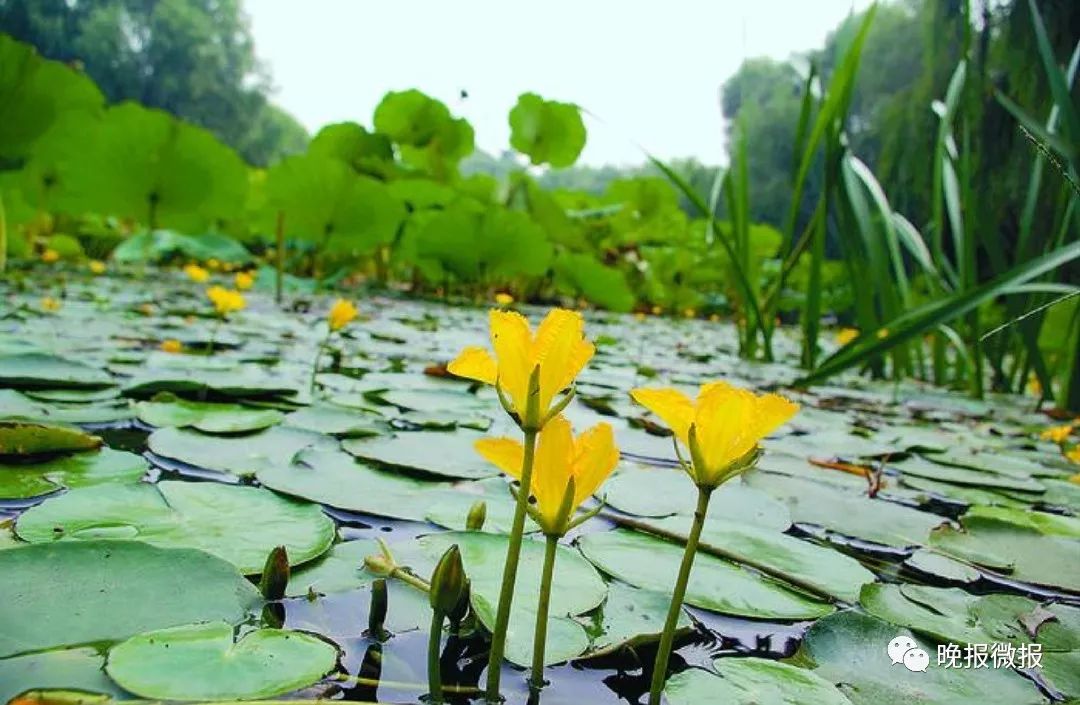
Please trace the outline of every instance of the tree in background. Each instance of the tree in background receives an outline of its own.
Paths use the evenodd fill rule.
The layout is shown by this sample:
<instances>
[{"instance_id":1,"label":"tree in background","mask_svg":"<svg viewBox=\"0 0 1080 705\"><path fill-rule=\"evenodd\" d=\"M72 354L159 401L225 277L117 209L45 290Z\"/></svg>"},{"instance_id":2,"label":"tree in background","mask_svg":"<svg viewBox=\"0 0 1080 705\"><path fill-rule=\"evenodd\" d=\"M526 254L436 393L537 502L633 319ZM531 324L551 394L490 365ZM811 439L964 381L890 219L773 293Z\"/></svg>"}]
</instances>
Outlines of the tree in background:
<instances>
[{"instance_id":1,"label":"tree in background","mask_svg":"<svg viewBox=\"0 0 1080 705\"><path fill-rule=\"evenodd\" d=\"M257 61L248 21L237 0L0 0L0 30L35 46L46 57L81 66L112 103L131 100L162 109L208 129L255 165L265 165L277 158L304 149L308 134L293 117L269 102L270 79Z\"/></svg>"}]
</instances>

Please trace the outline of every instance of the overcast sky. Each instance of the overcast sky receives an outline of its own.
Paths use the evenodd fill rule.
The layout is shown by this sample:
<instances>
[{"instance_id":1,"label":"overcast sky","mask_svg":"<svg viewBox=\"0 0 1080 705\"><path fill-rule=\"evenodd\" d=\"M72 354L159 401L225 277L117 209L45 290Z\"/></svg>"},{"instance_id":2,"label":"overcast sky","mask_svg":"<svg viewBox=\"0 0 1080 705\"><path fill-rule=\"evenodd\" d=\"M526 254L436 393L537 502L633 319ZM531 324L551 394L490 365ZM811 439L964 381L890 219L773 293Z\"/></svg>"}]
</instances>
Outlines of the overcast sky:
<instances>
[{"instance_id":1,"label":"overcast sky","mask_svg":"<svg viewBox=\"0 0 1080 705\"><path fill-rule=\"evenodd\" d=\"M351 119L370 126L372 112L385 92L415 87L445 102L454 114L466 117L475 128L477 146L495 154L508 146L507 114L522 91L579 104L604 120L586 118L589 136L581 161L589 165L641 163L642 157L634 141L665 158L693 156L712 164L723 159L723 138L717 88L748 57L767 55L778 58L821 45L827 33L852 10L867 7L867 0L549 0L528 3L512 0L245 0L259 55L273 75L276 102L297 117L313 134L326 123Z\"/></svg>"}]
</instances>

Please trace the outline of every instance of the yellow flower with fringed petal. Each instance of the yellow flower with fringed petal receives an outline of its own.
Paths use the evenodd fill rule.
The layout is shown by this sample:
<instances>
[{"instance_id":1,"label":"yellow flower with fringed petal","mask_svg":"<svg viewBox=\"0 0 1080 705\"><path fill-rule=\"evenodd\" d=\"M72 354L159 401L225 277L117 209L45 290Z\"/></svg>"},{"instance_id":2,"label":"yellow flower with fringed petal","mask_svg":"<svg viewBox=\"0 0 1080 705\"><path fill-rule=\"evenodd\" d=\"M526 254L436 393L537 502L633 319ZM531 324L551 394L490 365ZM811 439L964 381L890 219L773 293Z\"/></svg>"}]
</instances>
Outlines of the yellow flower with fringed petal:
<instances>
[{"instance_id":1,"label":"yellow flower with fringed petal","mask_svg":"<svg viewBox=\"0 0 1080 705\"><path fill-rule=\"evenodd\" d=\"M51 264L56 262L60 259L60 255L55 249L49 248L44 251L41 256L42 261L48 264Z\"/></svg>"},{"instance_id":2,"label":"yellow flower with fringed petal","mask_svg":"<svg viewBox=\"0 0 1080 705\"><path fill-rule=\"evenodd\" d=\"M640 388L631 391L632 398L662 419L672 430L679 441L691 451L691 462L686 466L697 486L715 487L751 466L756 459L760 440L789 420L798 410L799 406L776 394L757 395L752 392L719 381L702 385L696 400L692 400L680 391L673 389Z\"/></svg>"},{"instance_id":3,"label":"yellow flower with fringed petal","mask_svg":"<svg viewBox=\"0 0 1080 705\"><path fill-rule=\"evenodd\" d=\"M203 283L207 281L210 275L207 270L194 263L190 263L183 268L183 270L188 277L193 281L197 283Z\"/></svg>"},{"instance_id":4,"label":"yellow flower with fringed petal","mask_svg":"<svg viewBox=\"0 0 1080 705\"><path fill-rule=\"evenodd\" d=\"M213 304L216 311L220 316L224 317L233 312L241 310L246 307L246 302L244 298L238 291L226 289L223 287L216 285L207 289L206 294Z\"/></svg>"},{"instance_id":5,"label":"yellow flower with fringed petal","mask_svg":"<svg viewBox=\"0 0 1080 705\"><path fill-rule=\"evenodd\" d=\"M1074 428L1072 424L1064 424L1057 426L1049 427L1040 434L1040 439L1060 444L1064 443L1070 435Z\"/></svg>"},{"instance_id":6,"label":"yellow flower with fringed petal","mask_svg":"<svg viewBox=\"0 0 1080 705\"><path fill-rule=\"evenodd\" d=\"M358 311L354 304L347 300L338 298L334 303L329 311L327 319L329 327L331 331L337 331L343 328L358 316Z\"/></svg>"},{"instance_id":7,"label":"yellow flower with fringed petal","mask_svg":"<svg viewBox=\"0 0 1080 705\"><path fill-rule=\"evenodd\" d=\"M534 335L526 318L517 312L492 310L489 316L490 333L494 357L482 347L467 347L447 367L453 375L496 386L505 395L508 409L523 426L539 429L553 412L552 403L556 395L568 388L593 355L596 347L584 337L584 321L580 313L564 309L553 309L547 314ZM536 418L528 419L530 384L535 370L536 374Z\"/></svg>"},{"instance_id":8,"label":"yellow flower with fringed petal","mask_svg":"<svg viewBox=\"0 0 1080 705\"><path fill-rule=\"evenodd\" d=\"M531 482L531 493L537 500L530 513L546 534L560 536L591 515L579 517L580 521L572 520L575 512L585 500L595 493L615 468L619 457L611 425L600 423L574 438L570 422L560 415L549 421L539 433ZM507 474L520 481L525 447L519 441L504 437L479 439L474 445L478 453Z\"/></svg>"},{"instance_id":9,"label":"yellow flower with fringed petal","mask_svg":"<svg viewBox=\"0 0 1080 705\"><path fill-rule=\"evenodd\" d=\"M503 307L508 307L514 303L514 298L511 294L503 292L499 292L495 294L495 301L498 306Z\"/></svg>"},{"instance_id":10,"label":"yellow flower with fringed petal","mask_svg":"<svg viewBox=\"0 0 1080 705\"><path fill-rule=\"evenodd\" d=\"M255 281L255 277L253 273L245 271L236 272L234 279L235 285L237 290L244 291L251 289Z\"/></svg>"}]
</instances>

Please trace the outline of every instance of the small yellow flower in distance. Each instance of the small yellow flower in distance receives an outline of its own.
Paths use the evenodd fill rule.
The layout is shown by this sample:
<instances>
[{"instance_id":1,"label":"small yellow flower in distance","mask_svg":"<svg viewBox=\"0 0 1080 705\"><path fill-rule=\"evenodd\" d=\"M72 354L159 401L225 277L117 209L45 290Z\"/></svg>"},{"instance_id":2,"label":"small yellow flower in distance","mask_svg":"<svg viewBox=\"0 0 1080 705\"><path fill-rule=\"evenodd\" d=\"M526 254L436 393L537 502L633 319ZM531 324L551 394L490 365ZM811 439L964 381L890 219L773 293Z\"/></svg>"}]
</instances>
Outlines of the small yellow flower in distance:
<instances>
[{"instance_id":1,"label":"small yellow flower in distance","mask_svg":"<svg viewBox=\"0 0 1080 705\"><path fill-rule=\"evenodd\" d=\"M489 315L490 334L494 357L482 347L467 347L447 367L453 375L498 386L508 398L510 409L522 423L534 424L537 431L549 414L554 397L569 386L595 353L595 346L584 338L584 320L580 313L564 309L552 309L540 324L534 335L526 318L517 312L492 310ZM538 369L537 419L527 419L530 379L534 371Z\"/></svg>"},{"instance_id":2,"label":"small yellow flower in distance","mask_svg":"<svg viewBox=\"0 0 1080 705\"><path fill-rule=\"evenodd\" d=\"M1040 439L1060 444L1064 443L1073 430L1073 424L1062 424L1064 425L1055 426L1045 429L1040 435Z\"/></svg>"},{"instance_id":3,"label":"small yellow flower in distance","mask_svg":"<svg viewBox=\"0 0 1080 705\"><path fill-rule=\"evenodd\" d=\"M1041 399L1043 391L1041 383L1036 375L1033 372L1029 377L1027 387L1028 392L1033 396Z\"/></svg>"},{"instance_id":4,"label":"small yellow flower in distance","mask_svg":"<svg viewBox=\"0 0 1080 705\"><path fill-rule=\"evenodd\" d=\"M514 297L508 293L502 292L498 292L495 296L495 301L497 305L504 308L509 306L514 303Z\"/></svg>"},{"instance_id":5,"label":"small yellow flower in distance","mask_svg":"<svg viewBox=\"0 0 1080 705\"><path fill-rule=\"evenodd\" d=\"M634 314L634 316L635 320L639 321L643 321L647 318L645 312L639 311Z\"/></svg>"},{"instance_id":6,"label":"small yellow flower in distance","mask_svg":"<svg viewBox=\"0 0 1080 705\"><path fill-rule=\"evenodd\" d=\"M51 313L59 311L62 306L62 302L54 297L43 297L40 302L40 307L43 311Z\"/></svg>"},{"instance_id":7,"label":"small yellow flower in distance","mask_svg":"<svg viewBox=\"0 0 1080 705\"><path fill-rule=\"evenodd\" d=\"M95 275L100 275L106 272L106 266L104 262L97 260L91 260L88 264L89 271Z\"/></svg>"},{"instance_id":8,"label":"small yellow flower in distance","mask_svg":"<svg viewBox=\"0 0 1080 705\"><path fill-rule=\"evenodd\" d=\"M241 310L246 306L246 302L244 298L238 291L226 289L216 285L209 288L206 293L218 314L224 317L233 312Z\"/></svg>"},{"instance_id":9,"label":"small yellow flower in distance","mask_svg":"<svg viewBox=\"0 0 1080 705\"><path fill-rule=\"evenodd\" d=\"M184 271L191 280L197 283L205 283L209 278L209 272L205 269L194 263L190 263L184 267Z\"/></svg>"},{"instance_id":10,"label":"small yellow flower in distance","mask_svg":"<svg viewBox=\"0 0 1080 705\"><path fill-rule=\"evenodd\" d=\"M683 312L684 318L692 318L696 317L696 310L693 308L686 308Z\"/></svg>"},{"instance_id":11,"label":"small yellow flower in distance","mask_svg":"<svg viewBox=\"0 0 1080 705\"><path fill-rule=\"evenodd\" d=\"M651 313L655 316L660 316L663 310L662 307L658 305L654 305L651 309Z\"/></svg>"},{"instance_id":12,"label":"small yellow flower in distance","mask_svg":"<svg viewBox=\"0 0 1080 705\"><path fill-rule=\"evenodd\" d=\"M720 317L718 313L714 313L709 316L709 321L712 322L716 322L720 321Z\"/></svg>"},{"instance_id":13,"label":"small yellow flower in distance","mask_svg":"<svg viewBox=\"0 0 1080 705\"><path fill-rule=\"evenodd\" d=\"M179 340L172 339L161 341L160 348L163 352L170 353L181 353L183 350L183 345Z\"/></svg>"},{"instance_id":14,"label":"small yellow flower in distance","mask_svg":"<svg viewBox=\"0 0 1080 705\"><path fill-rule=\"evenodd\" d=\"M138 311L145 316L152 316L155 312L155 308L153 304L147 303L143 303L138 307Z\"/></svg>"},{"instance_id":15,"label":"small yellow flower in distance","mask_svg":"<svg viewBox=\"0 0 1080 705\"><path fill-rule=\"evenodd\" d=\"M334 303L328 313L327 319L329 327L331 331L337 331L343 328L356 318L358 314L358 310L353 303L347 300L339 298Z\"/></svg>"},{"instance_id":16,"label":"small yellow flower in distance","mask_svg":"<svg viewBox=\"0 0 1080 705\"><path fill-rule=\"evenodd\" d=\"M614 469L619 457L611 425L602 422L574 438L570 422L560 415L546 424L538 437L530 490L536 501L533 517L547 535L564 535L577 508L598 490ZM519 480L523 464L524 450L522 443L514 439L503 437L479 439L474 445L478 453L507 474ZM567 515L563 516L563 506L573 479L573 494Z\"/></svg>"},{"instance_id":17,"label":"small yellow flower in distance","mask_svg":"<svg viewBox=\"0 0 1080 705\"><path fill-rule=\"evenodd\" d=\"M237 272L234 278L236 288L241 291L249 290L253 285L255 280L255 276L252 272L240 271L242 272Z\"/></svg>"},{"instance_id":18,"label":"small yellow flower in distance","mask_svg":"<svg viewBox=\"0 0 1080 705\"><path fill-rule=\"evenodd\" d=\"M632 398L664 421L683 445L690 449L691 461L689 469L696 484L705 487L715 487L747 469L754 463L760 440L789 420L799 410L799 406L776 394L757 395L750 391L718 381L702 385L696 400L692 400L680 391L670 388L639 388L631 391Z\"/></svg>"},{"instance_id":19,"label":"small yellow flower in distance","mask_svg":"<svg viewBox=\"0 0 1080 705\"><path fill-rule=\"evenodd\" d=\"M1080 445L1076 445L1070 450L1065 453L1066 458L1073 462L1073 463L1080 464ZM1069 481L1080 484L1080 474L1071 477Z\"/></svg>"},{"instance_id":20,"label":"small yellow flower in distance","mask_svg":"<svg viewBox=\"0 0 1080 705\"><path fill-rule=\"evenodd\" d=\"M59 254L56 250L49 248L44 251L41 256L42 261L49 264L57 262L60 258Z\"/></svg>"},{"instance_id":21,"label":"small yellow flower in distance","mask_svg":"<svg viewBox=\"0 0 1080 705\"><path fill-rule=\"evenodd\" d=\"M207 266L210 270L215 271L221 269L221 263L215 258L211 258L205 262Z\"/></svg>"},{"instance_id":22,"label":"small yellow flower in distance","mask_svg":"<svg viewBox=\"0 0 1080 705\"><path fill-rule=\"evenodd\" d=\"M889 336L889 332L888 328L880 328L876 333L877 339L883 339Z\"/></svg>"},{"instance_id":23,"label":"small yellow flower in distance","mask_svg":"<svg viewBox=\"0 0 1080 705\"><path fill-rule=\"evenodd\" d=\"M860 331L857 328L845 327L838 331L835 337L836 343L841 346L847 345L854 340L860 335Z\"/></svg>"}]
</instances>

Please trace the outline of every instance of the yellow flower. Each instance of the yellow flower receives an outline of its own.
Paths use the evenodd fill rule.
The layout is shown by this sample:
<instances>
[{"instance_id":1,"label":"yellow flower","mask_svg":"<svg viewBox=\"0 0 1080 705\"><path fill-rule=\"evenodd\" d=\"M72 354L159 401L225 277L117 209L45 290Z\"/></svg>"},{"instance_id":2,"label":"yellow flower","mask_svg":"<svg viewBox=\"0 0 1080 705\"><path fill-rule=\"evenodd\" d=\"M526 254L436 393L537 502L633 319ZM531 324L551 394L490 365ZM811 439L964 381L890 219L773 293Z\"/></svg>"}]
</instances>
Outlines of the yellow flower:
<instances>
[{"instance_id":1,"label":"yellow flower","mask_svg":"<svg viewBox=\"0 0 1080 705\"><path fill-rule=\"evenodd\" d=\"M1040 435L1040 439L1050 441L1059 444L1064 443L1073 430L1073 424L1065 424L1045 429Z\"/></svg>"},{"instance_id":2,"label":"yellow flower","mask_svg":"<svg viewBox=\"0 0 1080 705\"><path fill-rule=\"evenodd\" d=\"M210 258L210 259L206 261L207 267L211 270L216 271L221 268L221 264L218 260L214 258Z\"/></svg>"},{"instance_id":3,"label":"yellow flower","mask_svg":"<svg viewBox=\"0 0 1080 705\"><path fill-rule=\"evenodd\" d=\"M454 375L497 386L507 397L509 410L522 423L537 431L549 415L554 397L569 386L595 353L595 346L584 338L584 321L579 313L564 309L553 309L547 314L534 335L526 318L517 312L492 310L489 315L490 336L495 357L482 347L466 347L447 368ZM528 418L530 381L535 369L537 373L536 418Z\"/></svg>"},{"instance_id":4,"label":"yellow flower","mask_svg":"<svg viewBox=\"0 0 1080 705\"><path fill-rule=\"evenodd\" d=\"M537 500L531 514L546 534L560 536L566 533L575 512L585 500L595 493L615 468L619 457L611 425L602 422L574 438L570 422L560 415L546 424L538 436L531 482L531 493ZM478 453L509 475L520 480L525 447L519 441L504 437L479 439L474 445ZM568 505L564 506L572 479L573 493Z\"/></svg>"},{"instance_id":5,"label":"yellow flower","mask_svg":"<svg viewBox=\"0 0 1080 705\"><path fill-rule=\"evenodd\" d=\"M884 339L888 337L889 333L889 328L880 328L876 333L877 339Z\"/></svg>"},{"instance_id":6,"label":"yellow flower","mask_svg":"<svg viewBox=\"0 0 1080 705\"><path fill-rule=\"evenodd\" d=\"M639 388L631 391L632 398L662 419L673 431L677 439L691 450L691 463L688 468L697 486L715 487L748 468L756 458L760 440L790 419L798 410L799 406L776 394L758 395L719 381L702 385L695 402L676 389Z\"/></svg>"},{"instance_id":7,"label":"yellow flower","mask_svg":"<svg viewBox=\"0 0 1080 705\"><path fill-rule=\"evenodd\" d=\"M49 264L57 262L60 258L59 254L56 250L49 248L44 251L41 256L42 261Z\"/></svg>"},{"instance_id":8,"label":"yellow flower","mask_svg":"<svg viewBox=\"0 0 1080 705\"><path fill-rule=\"evenodd\" d=\"M143 303L138 307L138 311L145 316L151 316L155 314L155 308L152 304L148 303Z\"/></svg>"},{"instance_id":9,"label":"yellow flower","mask_svg":"<svg viewBox=\"0 0 1080 705\"><path fill-rule=\"evenodd\" d=\"M183 351L183 345L180 341L173 339L167 339L169 340L161 341L160 348L163 352L170 353L179 353Z\"/></svg>"},{"instance_id":10,"label":"yellow flower","mask_svg":"<svg viewBox=\"0 0 1080 705\"><path fill-rule=\"evenodd\" d=\"M634 316L635 320L639 321L643 321L646 319L646 315L643 311L639 311L634 313Z\"/></svg>"},{"instance_id":11,"label":"yellow flower","mask_svg":"<svg viewBox=\"0 0 1080 705\"><path fill-rule=\"evenodd\" d=\"M692 318L696 317L696 310L693 308L686 308L683 312L684 318Z\"/></svg>"},{"instance_id":12,"label":"yellow flower","mask_svg":"<svg viewBox=\"0 0 1080 705\"><path fill-rule=\"evenodd\" d=\"M656 316L657 316L661 315L662 311L662 307L658 305L654 305L651 309L651 313Z\"/></svg>"},{"instance_id":13,"label":"yellow flower","mask_svg":"<svg viewBox=\"0 0 1080 705\"><path fill-rule=\"evenodd\" d=\"M335 301L328 314L327 318L329 327L331 331L337 331L343 328L357 317L358 311L354 304L347 300L339 298Z\"/></svg>"},{"instance_id":14,"label":"yellow flower","mask_svg":"<svg viewBox=\"0 0 1080 705\"><path fill-rule=\"evenodd\" d=\"M205 269L194 263L189 263L183 270L191 280L197 283L205 283L209 278L209 272Z\"/></svg>"},{"instance_id":15,"label":"yellow flower","mask_svg":"<svg viewBox=\"0 0 1080 705\"><path fill-rule=\"evenodd\" d=\"M1080 445L1076 445L1070 450L1065 453L1066 458L1075 463L1080 464ZM1080 474L1071 477L1069 481L1080 484Z\"/></svg>"},{"instance_id":16,"label":"yellow flower","mask_svg":"<svg viewBox=\"0 0 1080 705\"><path fill-rule=\"evenodd\" d=\"M104 262L97 260L91 260L88 264L89 271L95 275L100 275L106 272L106 266Z\"/></svg>"},{"instance_id":17,"label":"yellow flower","mask_svg":"<svg viewBox=\"0 0 1080 705\"><path fill-rule=\"evenodd\" d=\"M242 291L249 290L253 285L255 280L255 276L252 272L240 271L242 272L237 272L234 278L236 289Z\"/></svg>"},{"instance_id":18,"label":"yellow flower","mask_svg":"<svg viewBox=\"0 0 1080 705\"><path fill-rule=\"evenodd\" d=\"M716 322L720 321L720 317L718 313L714 313L709 316L709 321L712 322Z\"/></svg>"},{"instance_id":19,"label":"yellow flower","mask_svg":"<svg viewBox=\"0 0 1080 705\"><path fill-rule=\"evenodd\" d=\"M846 327L838 331L835 337L836 343L841 346L846 345L857 338L860 334L860 332L857 328Z\"/></svg>"},{"instance_id":20,"label":"yellow flower","mask_svg":"<svg viewBox=\"0 0 1080 705\"><path fill-rule=\"evenodd\" d=\"M1042 386L1037 376L1033 372L1029 377L1027 388L1028 392L1033 396L1041 399L1043 391Z\"/></svg>"},{"instance_id":21,"label":"yellow flower","mask_svg":"<svg viewBox=\"0 0 1080 705\"><path fill-rule=\"evenodd\" d=\"M508 293L502 292L498 292L495 296L495 301L498 306L503 307L507 307L514 303L514 297Z\"/></svg>"},{"instance_id":22,"label":"yellow flower","mask_svg":"<svg viewBox=\"0 0 1080 705\"><path fill-rule=\"evenodd\" d=\"M51 297L43 297L40 302L40 306L43 311L53 313L59 311L62 306L61 300Z\"/></svg>"},{"instance_id":23,"label":"yellow flower","mask_svg":"<svg viewBox=\"0 0 1080 705\"><path fill-rule=\"evenodd\" d=\"M206 293L213 304L218 314L224 317L233 312L241 310L246 306L246 302L244 298L238 291L226 289L216 285L209 288Z\"/></svg>"}]
</instances>

